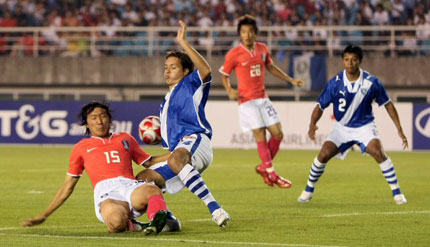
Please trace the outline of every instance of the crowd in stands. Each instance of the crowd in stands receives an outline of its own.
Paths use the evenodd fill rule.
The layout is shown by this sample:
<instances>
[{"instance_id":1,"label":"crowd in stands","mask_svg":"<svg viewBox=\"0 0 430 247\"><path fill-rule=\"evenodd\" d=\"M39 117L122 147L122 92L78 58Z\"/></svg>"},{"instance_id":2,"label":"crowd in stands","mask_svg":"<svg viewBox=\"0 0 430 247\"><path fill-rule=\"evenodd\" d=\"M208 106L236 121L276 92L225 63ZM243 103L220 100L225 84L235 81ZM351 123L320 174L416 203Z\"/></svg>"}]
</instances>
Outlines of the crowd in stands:
<instances>
[{"instance_id":1,"label":"crowd in stands","mask_svg":"<svg viewBox=\"0 0 430 247\"><path fill-rule=\"evenodd\" d=\"M208 27L213 26L235 26L238 17L244 14L250 14L255 16L260 26L295 26L372 25L413 25L430 27L430 0L0 0L0 27L32 27L36 26L57 27L97 26L106 27L133 26L176 26L178 19L182 19L190 26ZM46 30L39 42L61 44L63 39L54 31ZM5 48L8 44L7 35L0 33L0 54L13 53L13 48L6 52ZM35 42L29 34L20 34L18 43L22 46L30 46ZM430 38L430 32L413 33L418 39ZM109 38L116 35L121 35L109 28L102 34ZM76 42L73 46L77 51L87 44ZM23 52L27 55L32 55L32 49ZM69 42L64 44L64 46L70 46Z\"/></svg>"}]
</instances>

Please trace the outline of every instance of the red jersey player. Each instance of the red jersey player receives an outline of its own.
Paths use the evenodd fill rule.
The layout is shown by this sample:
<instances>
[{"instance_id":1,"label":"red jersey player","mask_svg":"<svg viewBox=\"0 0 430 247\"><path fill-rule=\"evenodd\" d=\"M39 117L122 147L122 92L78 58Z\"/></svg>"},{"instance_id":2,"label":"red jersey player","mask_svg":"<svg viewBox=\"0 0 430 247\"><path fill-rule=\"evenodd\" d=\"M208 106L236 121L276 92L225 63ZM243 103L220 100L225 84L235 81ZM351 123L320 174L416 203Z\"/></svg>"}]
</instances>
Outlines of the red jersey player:
<instances>
[{"instance_id":1,"label":"red jersey player","mask_svg":"<svg viewBox=\"0 0 430 247\"><path fill-rule=\"evenodd\" d=\"M256 169L257 173L263 176L265 183L271 186L275 184L282 188L290 188L291 182L276 173L273 166L272 161L278 151L283 138L283 134L279 118L273 106L266 93L264 84L265 68L275 76L296 86L302 86L305 82L290 77L274 64L270 56L270 53L266 45L255 41L256 36L258 29L255 19L249 15L244 15L239 20L237 29L240 36L241 44L229 51L226 56L224 64L219 70L221 74L222 82L231 100L238 100L239 104L239 114L241 127L243 131L252 131L257 143L258 152L262 162ZM232 88L230 84L229 76L235 69L238 80L238 90ZM266 128L272 136L267 143L266 136Z\"/></svg>"},{"instance_id":2,"label":"red jersey player","mask_svg":"<svg viewBox=\"0 0 430 247\"><path fill-rule=\"evenodd\" d=\"M142 150L135 139L127 133L110 134L110 130L112 119L108 105L96 102L91 102L83 107L80 112L81 124L87 128L87 134L92 135L82 140L74 146L70 159L69 169L63 184L49 205L41 215L22 221L22 226L34 226L43 223L49 215L62 205L72 193L85 168L94 188L94 199L96 215L98 219L106 224L108 231L114 233L133 229L136 225L132 224L132 219L140 216L146 211L151 222L143 229L145 234L159 233L166 224L167 212L166 204L161 191L157 186L140 181L133 176L132 161L138 164L150 162L151 156Z\"/></svg>"}]
</instances>

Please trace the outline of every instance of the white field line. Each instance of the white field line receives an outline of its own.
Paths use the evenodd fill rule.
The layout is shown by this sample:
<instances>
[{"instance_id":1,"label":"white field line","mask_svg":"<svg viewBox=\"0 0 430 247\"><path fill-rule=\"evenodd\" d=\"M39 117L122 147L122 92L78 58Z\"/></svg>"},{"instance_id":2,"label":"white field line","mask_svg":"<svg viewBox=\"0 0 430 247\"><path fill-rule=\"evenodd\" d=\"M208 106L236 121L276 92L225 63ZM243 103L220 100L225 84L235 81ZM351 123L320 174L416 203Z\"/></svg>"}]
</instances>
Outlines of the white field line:
<instances>
[{"instance_id":1,"label":"white field line","mask_svg":"<svg viewBox=\"0 0 430 247\"><path fill-rule=\"evenodd\" d=\"M128 237L107 237L85 236L71 236L51 235L29 234L12 234L0 233L0 236L6 236L29 237L33 237L55 238L64 239L93 239L116 240L134 240L139 239L139 241L145 240L149 242L151 241L160 242L165 242L196 243L209 244L224 245L222 246L229 245L237 245L252 246L250 245L259 246L285 246L308 247L346 247L348 246L326 245L322 245L300 244L274 243L254 242L237 242L221 241L199 240L179 239L155 238L145 238L145 239L133 237L134 238Z\"/></svg>"},{"instance_id":2,"label":"white field line","mask_svg":"<svg viewBox=\"0 0 430 247\"><path fill-rule=\"evenodd\" d=\"M309 247L345 247L347 246L324 245L297 244L277 243L251 242L235 242L219 241L197 240L177 239L155 238L147 238L148 241L171 242L205 243L223 245L240 245L249 246L253 245L262 246L286 246ZM430 214L430 211L427 210L423 211L408 211L386 212L380 212L358 213L356 212L340 214L331 214L315 216L308 216L311 217L321 217L325 218L342 217L360 216L369 215L394 215L417 214ZM94 239L125 240L134 240L137 238L117 237L105 237L83 236L71 236L51 235L29 234L18 234L0 233L0 236L8 236L31 237L61 238L78 239ZM86 228L90 228L105 227L101 224L96 225L64 226L40 226L36 228L43 229L49 229ZM7 227L3 228L0 228L0 231L15 230L24 229L21 227ZM210 219L195 219L184 221L187 222L199 222L210 221ZM245 218L240 220L246 220Z\"/></svg>"},{"instance_id":3,"label":"white field line","mask_svg":"<svg viewBox=\"0 0 430 247\"><path fill-rule=\"evenodd\" d=\"M356 216L375 215L394 215L417 214L430 214L430 211L426 210L424 211L405 211L383 212L378 212L358 213L356 212L340 214L330 214L315 216L291 216L295 218L299 217L300 218L316 218L314 217L323 218L346 217ZM87 225L81 226L83 225L69 226L37 226L38 229L59 229L66 228L64 229L73 228L88 228L105 227L101 224L96 225ZM213 221L209 218L205 218L203 219L195 219L180 221L185 222L202 222ZM0 231L15 230L23 229L23 227L5 227L0 229ZM246 218L242 218L238 220L244 221L251 220L255 220L255 218L251 218L247 219ZM290 217L290 216L286 217L286 218Z\"/></svg>"},{"instance_id":4,"label":"white field line","mask_svg":"<svg viewBox=\"0 0 430 247\"><path fill-rule=\"evenodd\" d=\"M284 218L322 218L343 217L359 216L374 215L395 215L416 214L430 214L430 211L426 210L424 211L404 211L384 212L372 212L360 213L356 212L339 214L330 214L311 216L302 216L304 215L296 216L287 216ZM207 218L203 219L199 219L187 220L187 222L202 222L211 221L211 219ZM249 219L243 219L243 218L239 220L256 220L255 218Z\"/></svg>"},{"instance_id":5,"label":"white field line","mask_svg":"<svg viewBox=\"0 0 430 247\"><path fill-rule=\"evenodd\" d=\"M374 215L395 215L414 214L430 214L430 211L400 211L396 212L377 212L361 213L355 212L351 213L335 214L331 214L319 216L322 217L326 218L337 217L344 217L355 216Z\"/></svg>"}]
</instances>

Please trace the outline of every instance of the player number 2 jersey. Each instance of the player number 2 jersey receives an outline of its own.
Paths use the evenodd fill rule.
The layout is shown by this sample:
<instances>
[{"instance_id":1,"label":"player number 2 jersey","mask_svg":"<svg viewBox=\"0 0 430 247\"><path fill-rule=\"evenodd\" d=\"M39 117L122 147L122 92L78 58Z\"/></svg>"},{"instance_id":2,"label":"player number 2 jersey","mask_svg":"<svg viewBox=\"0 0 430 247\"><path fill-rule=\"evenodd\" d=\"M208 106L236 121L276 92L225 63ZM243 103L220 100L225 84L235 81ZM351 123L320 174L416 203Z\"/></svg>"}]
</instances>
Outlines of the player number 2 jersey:
<instances>
[{"instance_id":1,"label":"player number 2 jersey","mask_svg":"<svg viewBox=\"0 0 430 247\"><path fill-rule=\"evenodd\" d=\"M132 136L127 133L120 133L118 134L113 134L108 138L91 137L83 139L73 147L69 166L68 175L73 176L81 176L84 170L86 170L94 188L99 181L122 176L128 178L135 179L133 173L132 164L133 160L135 163L140 165L147 161L151 156L140 148L136 140Z\"/></svg>"},{"instance_id":2,"label":"player number 2 jersey","mask_svg":"<svg viewBox=\"0 0 430 247\"><path fill-rule=\"evenodd\" d=\"M375 101L380 106L384 105L390 101L390 99L384 87L379 79L370 74L366 71L360 69L360 75L356 82L350 82L347 77L345 70L341 72L330 80L329 81L322 92L317 101L317 102L323 110L333 102L333 110L336 121L345 126L350 127L359 127L367 124L373 121L374 117L372 107L372 102Z\"/></svg>"},{"instance_id":3,"label":"player number 2 jersey","mask_svg":"<svg viewBox=\"0 0 430 247\"><path fill-rule=\"evenodd\" d=\"M267 97L264 84L265 66L273 63L267 46L262 43L256 42L253 51L250 51L241 44L229 51L226 56L224 64L218 71L226 76L230 76L230 75L234 69L238 80L239 104L240 104L250 100Z\"/></svg>"}]
</instances>

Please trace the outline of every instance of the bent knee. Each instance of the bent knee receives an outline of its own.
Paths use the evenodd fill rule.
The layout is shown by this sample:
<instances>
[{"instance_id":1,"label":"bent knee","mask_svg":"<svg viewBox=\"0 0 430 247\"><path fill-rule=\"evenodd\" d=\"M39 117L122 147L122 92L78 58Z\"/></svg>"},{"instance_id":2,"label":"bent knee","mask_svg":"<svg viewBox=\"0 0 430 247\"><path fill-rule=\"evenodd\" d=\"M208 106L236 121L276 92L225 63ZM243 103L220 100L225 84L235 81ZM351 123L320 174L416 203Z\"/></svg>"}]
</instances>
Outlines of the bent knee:
<instances>
[{"instance_id":1,"label":"bent knee","mask_svg":"<svg viewBox=\"0 0 430 247\"><path fill-rule=\"evenodd\" d=\"M123 214L116 212L118 213L112 213L104 217L104 220L109 232L112 233L117 233L125 231L127 227L127 223L128 219L127 215L121 215Z\"/></svg>"},{"instance_id":2,"label":"bent knee","mask_svg":"<svg viewBox=\"0 0 430 247\"><path fill-rule=\"evenodd\" d=\"M169 166L172 170L174 172L177 174L185 165L190 163L191 161L190 153L185 149L181 148L176 150L169 156L168 163Z\"/></svg>"},{"instance_id":3,"label":"bent knee","mask_svg":"<svg viewBox=\"0 0 430 247\"><path fill-rule=\"evenodd\" d=\"M277 133L275 133L274 132L273 137L278 140L282 140L284 137L284 135L282 131L281 131Z\"/></svg>"}]
</instances>

